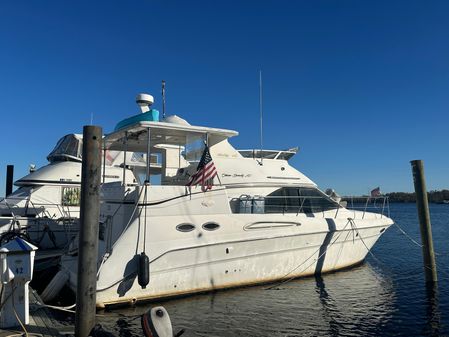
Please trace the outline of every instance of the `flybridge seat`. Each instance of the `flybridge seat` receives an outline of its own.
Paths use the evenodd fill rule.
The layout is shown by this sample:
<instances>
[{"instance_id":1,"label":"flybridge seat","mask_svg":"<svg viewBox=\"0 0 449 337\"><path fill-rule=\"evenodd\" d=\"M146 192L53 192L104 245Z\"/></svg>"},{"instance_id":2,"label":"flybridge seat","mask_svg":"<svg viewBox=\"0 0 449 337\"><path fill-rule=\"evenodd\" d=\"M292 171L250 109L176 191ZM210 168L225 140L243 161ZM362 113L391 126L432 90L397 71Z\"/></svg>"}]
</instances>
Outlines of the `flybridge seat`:
<instances>
[{"instance_id":1,"label":"flybridge seat","mask_svg":"<svg viewBox=\"0 0 449 337\"><path fill-rule=\"evenodd\" d=\"M62 137L57 143L55 147L47 157L47 160L52 163L59 161L69 161L82 162L82 135L78 134L69 134Z\"/></svg>"},{"instance_id":2,"label":"flybridge seat","mask_svg":"<svg viewBox=\"0 0 449 337\"><path fill-rule=\"evenodd\" d=\"M258 159L259 158L267 159L288 160L292 157L299 151L298 147L297 147L286 150L258 150L252 149L254 150L240 150L238 151L243 157L248 158Z\"/></svg>"}]
</instances>

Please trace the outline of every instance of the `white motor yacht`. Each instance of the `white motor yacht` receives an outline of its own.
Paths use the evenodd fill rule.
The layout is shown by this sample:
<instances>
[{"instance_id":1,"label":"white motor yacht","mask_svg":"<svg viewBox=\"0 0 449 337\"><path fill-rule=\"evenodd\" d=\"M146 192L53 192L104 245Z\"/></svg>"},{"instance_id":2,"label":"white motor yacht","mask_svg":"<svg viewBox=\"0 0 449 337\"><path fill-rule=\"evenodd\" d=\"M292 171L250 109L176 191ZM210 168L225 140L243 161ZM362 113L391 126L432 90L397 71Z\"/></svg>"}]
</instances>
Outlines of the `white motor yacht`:
<instances>
[{"instance_id":1,"label":"white motor yacht","mask_svg":"<svg viewBox=\"0 0 449 337\"><path fill-rule=\"evenodd\" d=\"M80 212L80 192L82 156L82 135L76 134L68 134L61 138L53 150L47 157L49 164L38 169L31 169L29 174L14 183L18 188L11 194L0 200L0 235L6 236L10 234L14 236L18 232L24 233L28 239L43 249L61 248L67 245L78 232L78 220ZM105 152L105 165L103 173L103 180L108 183L125 179L129 182L133 182L134 176L132 172L128 170L123 175L123 169L119 167L123 162L123 158L119 152Z\"/></svg>"},{"instance_id":2,"label":"white motor yacht","mask_svg":"<svg viewBox=\"0 0 449 337\"><path fill-rule=\"evenodd\" d=\"M120 123L115 131L104 137L104 147L111 151L129 151L146 154L146 158L155 158L155 163L148 159L145 174L132 180L103 183L100 217L100 232L97 286L97 307L170 297L213 290L283 280L337 270L361 263L381 235L393 222L385 213L385 207L381 207L378 212L348 209L341 203L322 192L313 181L291 166L288 161L297 151L237 150L230 144L229 139L238 135L237 131L192 125L177 116L160 121L148 111ZM77 274L77 259L76 244L70 252L61 258L61 271L56 276L76 292Z\"/></svg>"}]
</instances>

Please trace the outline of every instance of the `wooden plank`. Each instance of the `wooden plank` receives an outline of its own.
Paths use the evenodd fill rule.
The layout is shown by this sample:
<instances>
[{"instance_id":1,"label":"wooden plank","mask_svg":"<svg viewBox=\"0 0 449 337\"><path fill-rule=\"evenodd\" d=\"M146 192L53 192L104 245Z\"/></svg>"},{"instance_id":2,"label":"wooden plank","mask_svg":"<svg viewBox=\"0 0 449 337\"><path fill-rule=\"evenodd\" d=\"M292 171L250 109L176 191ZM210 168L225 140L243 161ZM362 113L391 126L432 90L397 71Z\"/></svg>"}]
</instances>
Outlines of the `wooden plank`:
<instances>
[{"instance_id":1,"label":"wooden plank","mask_svg":"<svg viewBox=\"0 0 449 337\"><path fill-rule=\"evenodd\" d=\"M30 314L30 320L29 324L25 326L26 329L29 334L37 335L45 337L57 337L69 335L74 335L74 326L66 325L61 324L54 316L51 309L44 306L42 301L36 292L31 287L29 292ZM0 337L6 337L15 334L19 335L24 333L20 326L13 329L6 329L4 330L0 329Z\"/></svg>"}]
</instances>

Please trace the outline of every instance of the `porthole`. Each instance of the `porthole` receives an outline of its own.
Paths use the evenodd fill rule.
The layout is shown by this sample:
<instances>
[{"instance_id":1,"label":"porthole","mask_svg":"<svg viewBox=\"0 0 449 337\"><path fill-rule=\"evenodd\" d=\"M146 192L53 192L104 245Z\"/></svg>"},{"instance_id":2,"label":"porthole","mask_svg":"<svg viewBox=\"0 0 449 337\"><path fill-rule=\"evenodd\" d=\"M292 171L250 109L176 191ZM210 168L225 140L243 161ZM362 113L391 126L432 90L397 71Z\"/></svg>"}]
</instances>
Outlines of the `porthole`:
<instances>
[{"instance_id":1,"label":"porthole","mask_svg":"<svg viewBox=\"0 0 449 337\"><path fill-rule=\"evenodd\" d=\"M176 228L178 231L185 232L189 232L195 229L195 225L188 223L183 223L178 225L177 224Z\"/></svg>"},{"instance_id":2,"label":"porthole","mask_svg":"<svg viewBox=\"0 0 449 337\"><path fill-rule=\"evenodd\" d=\"M217 223L213 222L209 222L202 225L203 229L210 231L212 231L217 229L221 226Z\"/></svg>"},{"instance_id":3,"label":"porthole","mask_svg":"<svg viewBox=\"0 0 449 337\"><path fill-rule=\"evenodd\" d=\"M380 233L383 233L384 232L386 228L382 228L380 231Z\"/></svg>"}]
</instances>

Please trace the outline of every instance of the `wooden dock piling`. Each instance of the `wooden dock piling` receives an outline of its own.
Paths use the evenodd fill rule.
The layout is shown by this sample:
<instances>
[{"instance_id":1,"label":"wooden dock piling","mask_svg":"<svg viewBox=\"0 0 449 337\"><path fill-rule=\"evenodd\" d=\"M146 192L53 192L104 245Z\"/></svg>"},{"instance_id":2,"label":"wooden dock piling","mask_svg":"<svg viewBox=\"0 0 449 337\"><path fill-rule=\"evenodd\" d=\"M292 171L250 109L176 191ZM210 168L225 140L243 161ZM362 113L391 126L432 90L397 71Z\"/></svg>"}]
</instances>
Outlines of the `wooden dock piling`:
<instances>
[{"instance_id":1,"label":"wooden dock piling","mask_svg":"<svg viewBox=\"0 0 449 337\"><path fill-rule=\"evenodd\" d=\"M12 195L13 187L13 181L14 169L14 165L7 165L6 182L6 183L5 197L8 197L11 193Z\"/></svg>"},{"instance_id":2,"label":"wooden dock piling","mask_svg":"<svg viewBox=\"0 0 449 337\"><path fill-rule=\"evenodd\" d=\"M433 243L429 210L427 193L424 172L423 160L413 160L411 162L414 184L416 195L416 201L421 235L424 266L426 282L437 282L437 271Z\"/></svg>"},{"instance_id":3,"label":"wooden dock piling","mask_svg":"<svg viewBox=\"0 0 449 337\"><path fill-rule=\"evenodd\" d=\"M101 127L95 126L84 126L83 131L83 152L81 189L80 222L78 265L77 294L76 300L75 337L87 337L95 324L96 304L96 281L98 250L99 217L100 205L101 162L102 138L102 131Z\"/></svg>"}]
</instances>

